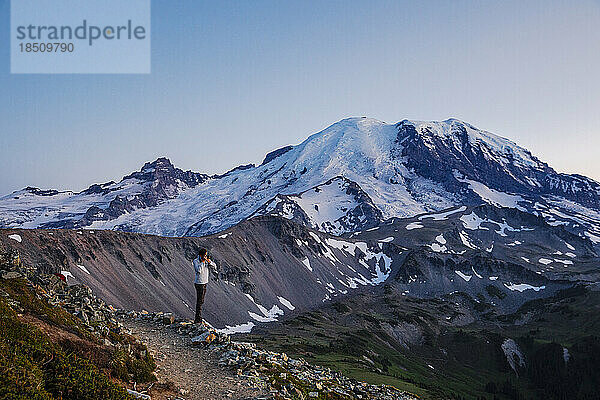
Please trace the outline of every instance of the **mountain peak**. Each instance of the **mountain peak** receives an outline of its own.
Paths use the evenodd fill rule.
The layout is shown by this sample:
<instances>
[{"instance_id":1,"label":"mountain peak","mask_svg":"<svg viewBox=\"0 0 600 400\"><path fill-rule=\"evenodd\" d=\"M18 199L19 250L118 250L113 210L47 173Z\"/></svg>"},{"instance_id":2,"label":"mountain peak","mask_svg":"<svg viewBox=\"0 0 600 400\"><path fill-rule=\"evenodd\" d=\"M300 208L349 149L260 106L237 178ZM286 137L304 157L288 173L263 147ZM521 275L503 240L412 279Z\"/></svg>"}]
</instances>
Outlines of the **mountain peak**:
<instances>
[{"instance_id":1,"label":"mountain peak","mask_svg":"<svg viewBox=\"0 0 600 400\"><path fill-rule=\"evenodd\" d=\"M124 177L123 176L123 180L134 178L146 181L161 179L162 177L174 175L177 171L181 171L180 169L176 168L168 158L164 157L159 157L154 161L150 162L146 162L139 171L134 172Z\"/></svg>"},{"instance_id":2,"label":"mountain peak","mask_svg":"<svg viewBox=\"0 0 600 400\"><path fill-rule=\"evenodd\" d=\"M168 158L164 157L159 157L154 161L145 163L140 171L143 172L154 172L151 170L171 170L175 168L172 163Z\"/></svg>"}]
</instances>

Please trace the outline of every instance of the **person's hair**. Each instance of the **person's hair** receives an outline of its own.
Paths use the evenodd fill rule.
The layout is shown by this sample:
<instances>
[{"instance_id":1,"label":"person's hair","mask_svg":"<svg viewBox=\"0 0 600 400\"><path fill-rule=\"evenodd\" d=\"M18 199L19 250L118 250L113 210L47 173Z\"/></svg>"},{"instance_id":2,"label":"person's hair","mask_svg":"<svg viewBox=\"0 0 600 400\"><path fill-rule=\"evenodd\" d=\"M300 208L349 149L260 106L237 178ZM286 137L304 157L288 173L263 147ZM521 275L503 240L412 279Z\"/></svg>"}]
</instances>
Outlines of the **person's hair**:
<instances>
[{"instance_id":1,"label":"person's hair","mask_svg":"<svg viewBox=\"0 0 600 400\"><path fill-rule=\"evenodd\" d=\"M201 259L202 258L206 256L208 252L207 249L203 248L202 247L199 251L199 255Z\"/></svg>"}]
</instances>

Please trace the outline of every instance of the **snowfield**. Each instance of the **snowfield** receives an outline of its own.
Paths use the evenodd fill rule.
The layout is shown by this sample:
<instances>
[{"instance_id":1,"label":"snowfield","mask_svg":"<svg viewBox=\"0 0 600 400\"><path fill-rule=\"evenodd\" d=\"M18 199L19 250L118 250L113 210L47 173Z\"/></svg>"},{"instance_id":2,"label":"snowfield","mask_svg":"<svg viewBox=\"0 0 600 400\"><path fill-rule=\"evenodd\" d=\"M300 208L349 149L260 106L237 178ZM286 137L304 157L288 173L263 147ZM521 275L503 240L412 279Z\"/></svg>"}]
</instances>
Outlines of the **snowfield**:
<instances>
[{"instance_id":1,"label":"snowfield","mask_svg":"<svg viewBox=\"0 0 600 400\"><path fill-rule=\"evenodd\" d=\"M10 234L12 235L8 235L8 239L9 238L16 241L20 243L22 242L22 237L20 235L16 234Z\"/></svg>"},{"instance_id":2,"label":"snowfield","mask_svg":"<svg viewBox=\"0 0 600 400\"><path fill-rule=\"evenodd\" d=\"M522 211L528 211L522 207L517 203L524 201L524 200L521 196L504 193L490 188L480 182L470 180L457 177L457 180L468 184L470 189L474 191L481 199L493 205L500 207L516 208Z\"/></svg>"},{"instance_id":3,"label":"snowfield","mask_svg":"<svg viewBox=\"0 0 600 400\"><path fill-rule=\"evenodd\" d=\"M509 290L514 291L522 292L526 290L533 290L537 292L541 290L545 289L545 286L540 286L538 287L527 284L522 283L520 284L515 284L511 283L507 284L505 282L504 286L509 289Z\"/></svg>"}]
</instances>

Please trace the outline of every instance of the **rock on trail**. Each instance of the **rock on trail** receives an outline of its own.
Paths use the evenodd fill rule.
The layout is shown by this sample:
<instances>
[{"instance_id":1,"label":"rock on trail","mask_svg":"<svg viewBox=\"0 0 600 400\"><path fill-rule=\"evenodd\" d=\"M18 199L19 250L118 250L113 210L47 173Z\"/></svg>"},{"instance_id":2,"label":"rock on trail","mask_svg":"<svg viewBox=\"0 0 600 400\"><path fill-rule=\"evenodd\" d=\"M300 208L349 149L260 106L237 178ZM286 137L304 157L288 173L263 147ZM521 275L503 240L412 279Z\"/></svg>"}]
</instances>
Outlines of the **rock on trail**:
<instances>
[{"instance_id":1,"label":"rock on trail","mask_svg":"<svg viewBox=\"0 0 600 400\"><path fill-rule=\"evenodd\" d=\"M229 335L216 331L209 326L193 324L189 320L174 319L170 313L154 313L130 311L120 311L119 315L123 320L123 326L133 335L146 344L157 363L158 386L174 388L179 397L170 396L172 390L166 396L158 397L150 390L153 399L232 399L265 400L303 399L307 398L349 400L359 399L370 400L416 400L416 396L385 385L374 385L348 378L329 368L310 364L302 359L292 359L285 354L259 349L255 344L232 341Z\"/></svg>"},{"instance_id":2,"label":"rock on trail","mask_svg":"<svg viewBox=\"0 0 600 400\"><path fill-rule=\"evenodd\" d=\"M192 346L192 337L179 335L176 331L158 326L153 322L140 319L125 318L122 322L125 328L145 343L156 362L157 366L156 375L159 381L164 383L171 382L175 385L179 398L166 394L153 394L152 399L164 400L178 398L188 400L203 400L210 399L219 400L268 398L268 390L259 387L248 380L240 377L233 371L218 364L220 353L218 349Z\"/></svg>"}]
</instances>

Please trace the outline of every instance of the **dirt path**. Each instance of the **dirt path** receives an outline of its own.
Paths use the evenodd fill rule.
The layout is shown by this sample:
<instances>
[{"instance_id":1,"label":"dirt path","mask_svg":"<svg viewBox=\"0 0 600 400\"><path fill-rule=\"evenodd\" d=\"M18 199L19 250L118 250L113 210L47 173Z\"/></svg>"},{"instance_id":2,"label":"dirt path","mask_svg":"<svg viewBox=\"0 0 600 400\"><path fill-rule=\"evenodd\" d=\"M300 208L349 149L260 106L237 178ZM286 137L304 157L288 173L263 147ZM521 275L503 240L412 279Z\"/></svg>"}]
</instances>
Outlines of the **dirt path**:
<instances>
[{"instance_id":1,"label":"dirt path","mask_svg":"<svg viewBox=\"0 0 600 400\"><path fill-rule=\"evenodd\" d=\"M150 391L153 400L181 399L186 400L229 400L270 399L267 390L255 387L247 380L237 376L235 372L218 365L219 356L215 350L191 346L191 339L163 326L151 322L125 318L121 322L135 336L145 343L156 361L158 367L156 373L160 383L172 382L175 386L176 395L173 391L162 392L155 389Z\"/></svg>"}]
</instances>

